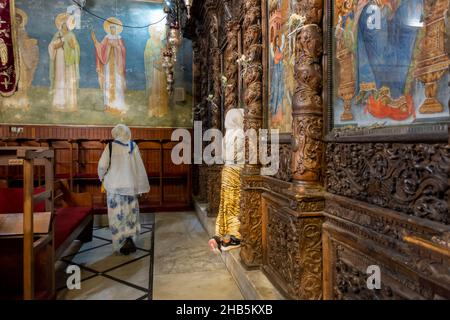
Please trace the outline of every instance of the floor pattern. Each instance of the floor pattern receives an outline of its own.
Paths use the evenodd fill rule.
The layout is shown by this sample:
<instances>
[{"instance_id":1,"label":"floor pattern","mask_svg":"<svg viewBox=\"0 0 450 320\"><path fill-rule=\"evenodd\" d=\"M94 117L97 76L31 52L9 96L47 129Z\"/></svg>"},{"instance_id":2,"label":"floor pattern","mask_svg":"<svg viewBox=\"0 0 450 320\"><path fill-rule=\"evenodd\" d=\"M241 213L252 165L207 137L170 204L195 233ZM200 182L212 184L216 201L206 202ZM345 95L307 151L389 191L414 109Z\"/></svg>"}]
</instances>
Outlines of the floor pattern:
<instances>
[{"instance_id":1,"label":"floor pattern","mask_svg":"<svg viewBox=\"0 0 450 320\"><path fill-rule=\"evenodd\" d=\"M93 241L75 249L75 253L68 254L59 261L56 282L57 298L61 300L151 300L153 296L153 263L154 241L154 214L141 214L142 231L136 245L138 251L128 256L113 253L112 247L111 234L108 227L104 228L94 228L93 235ZM81 290L68 290L66 283L70 275L66 273L67 267L73 265L80 267L81 273Z\"/></svg>"},{"instance_id":2,"label":"floor pattern","mask_svg":"<svg viewBox=\"0 0 450 320\"><path fill-rule=\"evenodd\" d=\"M177 212L175 213L141 214L142 234L136 244L138 248L137 252L129 256L124 256L112 253L111 235L108 228L95 228L94 233L94 238L92 242L74 248L60 261L57 276L58 299L65 300L219 300L242 300L243 297L237 285L220 257L210 252L207 246L209 238L194 212ZM65 271L69 265L79 266L81 270L81 290L68 290L66 283L69 276Z\"/></svg>"}]
</instances>

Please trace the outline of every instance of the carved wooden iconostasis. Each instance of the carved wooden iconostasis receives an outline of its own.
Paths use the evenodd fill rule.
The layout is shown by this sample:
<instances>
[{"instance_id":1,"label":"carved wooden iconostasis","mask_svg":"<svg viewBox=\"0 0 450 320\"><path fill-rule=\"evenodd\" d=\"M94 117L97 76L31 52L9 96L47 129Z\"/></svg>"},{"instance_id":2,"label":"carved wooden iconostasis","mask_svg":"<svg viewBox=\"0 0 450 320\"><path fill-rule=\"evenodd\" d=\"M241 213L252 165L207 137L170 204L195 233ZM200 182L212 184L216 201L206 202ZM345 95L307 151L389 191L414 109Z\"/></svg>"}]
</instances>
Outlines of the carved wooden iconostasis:
<instances>
[{"instance_id":1,"label":"carved wooden iconostasis","mask_svg":"<svg viewBox=\"0 0 450 320\"><path fill-rule=\"evenodd\" d=\"M323 294L325 299L450 299L449 252L449 133L448 129L450 93L449 86L448 27L445 16L448 12L449 1L346 1L327 1L328 39L328 99L329 109L325 175L326 202L325 211L326 220L323 226L324 282ZM369 266L377 266L381 274L381 290L370 290L366 284Z\"/></svg>"},{"instance_id":2,"label":"carved wooden iconostasis","mask_svg":"<svg viewBox=\"0 0 450 320\"><path fill-rule=\"evenodd\" d=\"M203 128L219 128L228 109L237 106L245 108L245 129L278 129L280 133L278 173L273 176L260 176L260 165L246 164L241 177L241 231L242 235L241 262L247 268L261 268L287 298L298 299L449 298L449 213L448 209L449 177L449 89L448 1L309 0L305 1L276 0L222 1L194 1L196 32L194 39L194 85L195 119L203 122ZM211 216L216 214L219 192L211 182L207 190L200 181L217 181L219 167L196 166L194 184L197 198L208 202ZM380 266L382 290L369 290L366 284L368 266ZM211 54L216 47L223 63L216 61Z\"/></svg>"}]
</instances>

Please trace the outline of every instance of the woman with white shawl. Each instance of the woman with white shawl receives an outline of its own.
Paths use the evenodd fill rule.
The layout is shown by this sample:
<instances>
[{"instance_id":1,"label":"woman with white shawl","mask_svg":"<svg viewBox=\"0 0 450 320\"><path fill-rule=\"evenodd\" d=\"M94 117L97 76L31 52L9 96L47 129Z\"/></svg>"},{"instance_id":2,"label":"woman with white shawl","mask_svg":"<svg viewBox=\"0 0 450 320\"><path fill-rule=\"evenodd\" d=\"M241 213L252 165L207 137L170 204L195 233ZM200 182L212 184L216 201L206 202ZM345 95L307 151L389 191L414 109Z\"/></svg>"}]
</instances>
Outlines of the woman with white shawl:
<instances>
[{"instance_id":1,"label":"woman with white shawl","mask_svg":"<svg viewBox=\"0 0 450 320\"><path fill-rule=\"evenodd\" d=\"M228 251L240 247L241 235L239 231L240 227L240 222L239 218L240 210L240 194L241 190L240 175L245 162L245 137L243 129L244 127L244 109L230 109L227 113L225 120L225 125L226 133L224 138L222 155L224 162L224 166L222 170L221 190L219 212L216 221L215 236L209 240L209 246L212 252L218 253L221 251Z\"/></svg>"},{"instance_id":2,"label":"woman with white shawl","mask_svg":"<svg viewBox=\"0 0 450 320\"><path fill-rule=\"evenodd\" d=\"M142 158L138 147L135 142L131 141L131 131L126 125L119 124L112 130L112 134L114 141L106 147L99 161L98 168L98 175L107 194L107 199L109 226L112 234L113 248L123 254L127 255L136 251L135 242L140 233L141 228L139 218L139 209L138 196L149 192L150 188L148 178Z\"/></svg>"}]
</instances>

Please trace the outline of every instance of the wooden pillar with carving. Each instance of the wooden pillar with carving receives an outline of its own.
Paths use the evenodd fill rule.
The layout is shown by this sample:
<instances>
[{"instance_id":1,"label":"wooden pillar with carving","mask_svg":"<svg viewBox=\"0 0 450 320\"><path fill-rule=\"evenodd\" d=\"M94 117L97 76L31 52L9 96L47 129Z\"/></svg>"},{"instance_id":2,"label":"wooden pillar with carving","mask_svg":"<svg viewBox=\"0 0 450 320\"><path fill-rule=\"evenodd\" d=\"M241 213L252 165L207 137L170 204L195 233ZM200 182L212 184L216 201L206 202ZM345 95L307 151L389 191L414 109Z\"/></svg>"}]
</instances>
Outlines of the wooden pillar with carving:
<instances>
[{"instance_id":1,"label":"wooden pillar with carving","mask_svg":"<svg viewBox=\"0 0 450 320\"><path fill-rule=\"evenodd\" d=\"M208 83L207 50L207 44L205 38L205 28L202 26L197 29L197 38L199 43L199 47L200 51L198 55L199 61L199 84L198 86L200 91L199 96L198 104L196 106L196 119L202 122L202 136L208 125L207 116L207 105L206 98L208 94ZM198 191L196 195L199 202L205 202L207 199L207 184L204 182L207 181L207 171L208 167L204 164L200 164L202 165L198 165Z\"/></svg>"},{"instance_id":2,"label":"wooden pillar with carving","mask_svg":"<svg viewBox=\"0 0 450 320\"><path fill-rule=\"evenodd\" d=\"M295 89L292 108L293 124L293 147L291 167L292 175L292 182L291 192L296 204L293 208L296 212L297 217L296 221L303 227L296 230L300 245L305 250L300 250L296 262L303 266L302 271L298 276L295 288L291 293L296 299L320 299L322 295L322 257L321 238L323 219L324 200L322 182L322 160L324 152L323 131L323 102L322 98L323 78L322 58L323 54L323 32L322 28L323 12L323 0L298 1L295 13L305 18L304 24L296 36L295 61Z\"/></svg>"},{"instance_id":3,"label":"wooden pillar with carving","mask_svg":"<svg viewBox=\"0 0 450 320\"><path fill-rule=\"evenodd\" d=\"M244 100L245 106L244 130L255 129L257 134L262 127L262 121L263 117L262 108L263 86L262 82L263 78L262 59L262 35L261 20L262 16L261 5L261 0L248 0L243 2L244 10L244 20L243 25L244 39L243 43L244 53L248 62L244 75L245 93ZM248 140L246 143L247 160L241 178L241 214L240 218L241 226L242 243L240 255L243 264L248 268L261 266L262 260L262 242L261 209L262 178L260 175L260 166L257 164L249 164L248 157L249 152L257 155L258 143Z\"/></svg>"},{"instance_id":4,"label":"wooden pillar with carving","mask_svg":"<svg viewBox=\"0 0 450 320\"><path fill-rule=\"evenodd\" d=\"M230 109L238 107L238 80L239 74L238 65L236 61L239 57L238 50L239 50L238 45L239 30L240 26L238 20L231 20L227 22L227 31L226 35L227 41L227 46L225 52L225 77L226 79L224 103L224 117Z\"/></svg>"},{"instance_id":5,"label":"wooden pillar with carving","mask_svg":"<svg viewBox=\"0 0 450 320\"><path fill-rule=\"evenodd\" d=\"M201 66L201 45L199 41L194 41L193 44L193 100L194 98L193 107L193 117L194 121L202 121L202 114L201 101L202 97L201 92ZM194 196L197 196L199 193L200 184L199 175L199 165L193 165L193 170L192 177L193 183L192 190Z\"/></svg>"},{"instance_id":6,"label":"wooden pillar with carving","mask_svg":"<svg viewBox=\"0 0 450 320\"><path fill-rule=\"evenodd\" d=\"M212 97L209 103L210 107L210 113L211 129L221 130L221 112L220 108L221 102L221 63L220 59L221 51L214 42L214 47L212 47L210 51L213 88ZM208 203L208 216L214 217L217 216L220 203L220 198L221 176L222 165L215 164L208 167L207 193ZM217 27L211 30L217 30Z\"/></svg>"}]
</instances>

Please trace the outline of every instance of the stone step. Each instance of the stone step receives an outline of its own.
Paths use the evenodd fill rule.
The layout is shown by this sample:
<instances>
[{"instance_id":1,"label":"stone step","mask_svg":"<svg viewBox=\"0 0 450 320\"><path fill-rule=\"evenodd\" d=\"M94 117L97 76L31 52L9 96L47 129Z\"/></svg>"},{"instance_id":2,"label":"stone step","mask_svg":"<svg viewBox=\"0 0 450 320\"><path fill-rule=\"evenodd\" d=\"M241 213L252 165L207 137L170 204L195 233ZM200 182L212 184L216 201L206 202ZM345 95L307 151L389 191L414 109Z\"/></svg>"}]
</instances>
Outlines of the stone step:
<instances>
[{"instance_id":1,"label":"stone step","mask_svg":"<svg viewBox=\"0 0 450 320\"><path fill-rule=\"evenodd\" d=\"M235 280L240 289L242 294L246 300L283 300L285 299L278 289L273 285L262 271L258 269L254 270L247 270L241 263L239 254L240 250L233 250L229 252L223 252L221 256L227 268ZM194 203L197 216L206 231L211 238L214 234L215 228L215 218L207 216L207 203L198 202L195 198Z\"/></svg>"}]
</instances>

